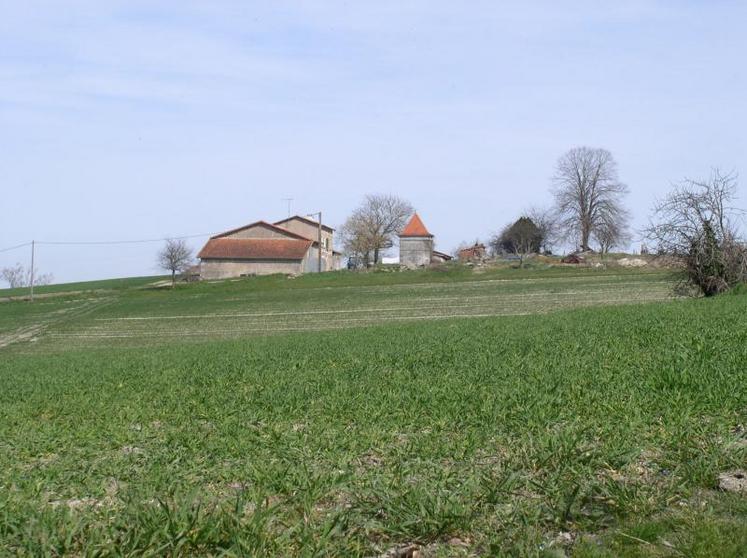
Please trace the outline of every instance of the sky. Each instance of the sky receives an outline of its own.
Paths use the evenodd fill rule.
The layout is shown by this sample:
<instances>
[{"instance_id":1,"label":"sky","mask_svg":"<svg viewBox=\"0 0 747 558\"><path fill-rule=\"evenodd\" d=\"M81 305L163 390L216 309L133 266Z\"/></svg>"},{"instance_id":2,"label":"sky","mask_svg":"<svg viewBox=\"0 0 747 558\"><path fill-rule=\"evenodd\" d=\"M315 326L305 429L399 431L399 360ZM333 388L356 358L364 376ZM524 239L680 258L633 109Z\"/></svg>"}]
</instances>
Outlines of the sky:
<instances>
[{"instance_id":1,"label":"sky","mask_svg":"<svg viewBox=\"0 0 747 558\"><path fill-rule=\"evenodd\" d=\"M0 250L35 239L42 242L138 240L215 233L258 220L274 221L287 216L287 198L293 198L293 213L323 212L325 223L338 227L368 193L393 193L411 202L435 237L438 250L449 251L462 242L485 239L531 206L549 205L551 181L558 158L573 146L603 147L612 152L630 192L626 199L636 230L646 223L652 204L682 178L707 176L713 167L747 173L747 2L718 0L625 1L470 1L412 0L267 2L233 1L0 0ZM154 261L161 242L99 246L39 244L36 267L61 282L160 273ZM29 248L0 252L0 267L29 261ZM188 239L197 251L205 236Z\"/></svg>"}]
</instances>

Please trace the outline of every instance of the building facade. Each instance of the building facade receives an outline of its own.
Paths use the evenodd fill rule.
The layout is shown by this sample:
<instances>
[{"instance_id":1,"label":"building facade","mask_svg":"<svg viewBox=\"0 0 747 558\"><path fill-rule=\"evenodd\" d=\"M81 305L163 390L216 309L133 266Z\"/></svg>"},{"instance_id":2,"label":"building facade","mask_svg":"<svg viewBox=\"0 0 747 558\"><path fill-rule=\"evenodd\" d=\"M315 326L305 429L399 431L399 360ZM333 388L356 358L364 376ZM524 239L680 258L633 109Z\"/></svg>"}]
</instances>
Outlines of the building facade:
<instances>
[{"instance_id":1,"label":"building facade","mask_svg":"<svg viewBox=\"0 0 747 558\"><path fill-rule=\"evenodd\" d=\"M321 224L322 236L321 246L318 240L319 232L319 223L300 216L295 216L274 224L260 221L211 237L199 253L200 265L200 279L211 280L254 275L281 274L295 275L306 273L339 269L341 262L341 255L332 249L334 229ZM319 266L319 253L321 249L321 270Z\"/></svg>"},{"instance_id":2,"label":"building facade","mask_svg":"<svg viewBox=\"0 0 747 558\"><path fill-rule=\"evenodd\" d=\"M327 271L341 268L341 254L333 250L334 233L334 229L324 224L320 226L318 222L308 218L297 215L274 223L274 225L278 226L309 239L313 240L312 250L315 258L318 243L321 231L322 259L322 271Z\"/></svg>"},{"instance_id":3,"label":"building facade","mask_svg":"<svg viewBox=\"0 0 747 558\"><path fill-rule=\"evenodd\" d=\"M416 212L399 235L400 265L410 268L416 268L430 265L433 257L434 237L427 229Z\"/></svg>"}]
</instances>

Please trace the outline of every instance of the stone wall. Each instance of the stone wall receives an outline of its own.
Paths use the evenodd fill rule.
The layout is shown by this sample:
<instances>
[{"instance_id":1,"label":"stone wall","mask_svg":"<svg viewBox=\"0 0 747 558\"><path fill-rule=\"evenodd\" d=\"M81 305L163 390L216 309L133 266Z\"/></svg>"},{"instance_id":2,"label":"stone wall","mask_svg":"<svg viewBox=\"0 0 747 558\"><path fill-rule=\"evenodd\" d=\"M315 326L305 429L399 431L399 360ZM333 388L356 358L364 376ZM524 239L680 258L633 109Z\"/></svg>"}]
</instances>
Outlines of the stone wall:
<instances>
[{"instance_id":1,"label":"stone wall","mask_svg":"<svg viewBox=\"0 0 747 558\"><path fill-rule=\"evenodd\" d=\"M231 260L215 260L205 259L201 261L200 272L200 278L203 280L210 280L223 279L245 275L291 274L299 274L305 271L305 261L260 260L253 261Z\"/></svg>"},{"instance_id":2,"label":"stone wall","mask_svg":"<svg viewBox=\"0 0 747 558\"><path fill-rule=\"evenodd\" d=\"M246 229L244 229L226 236L226 238L246 239L261 238L279 238L277 239L289 238L289 236L281 233L283 232L274 230L264 226L259 225Z\"/></svg>"},{"instance_id":3,"label":"stone wall","mask_svg":"<svg viewBox=\"0 0 747 558\"><path fill-rule=\"evenodd\" d=\"M333 255L333 233L322 228L322 271L329 271L339 269L340 265L339 258ZM318 226L298 220L291 220L278 225L283 228L317 242L319 234L318 230ZM317 252L316 248L312 247L309 256L310 261L305 272L316 272L318 267Z\"/></svg>"},{"instance_id":4,"label":"stone wall","mask_svg":"<svg viewBox=\"0 0 747 558\"><path fill-rule=\"evenodd\" d=\"M279 226L297 234L301 235L314 241L317 241L319 235L318 226L298 220L291 220L281 224ZM333 244L333 233L323 228L322 231L322 245L332 248Z\"/></svg>"},{"instance_id":5,"label":"stone wall","mask_svg":"<svg viewBox=\"0 0 747 558\"><path fill-rule=\"evenodd\" d=\"M412 268L426 266L430 265L433 249L433 239L429 237L400 237L400 265Z\"/></svg>"}]
</instances>

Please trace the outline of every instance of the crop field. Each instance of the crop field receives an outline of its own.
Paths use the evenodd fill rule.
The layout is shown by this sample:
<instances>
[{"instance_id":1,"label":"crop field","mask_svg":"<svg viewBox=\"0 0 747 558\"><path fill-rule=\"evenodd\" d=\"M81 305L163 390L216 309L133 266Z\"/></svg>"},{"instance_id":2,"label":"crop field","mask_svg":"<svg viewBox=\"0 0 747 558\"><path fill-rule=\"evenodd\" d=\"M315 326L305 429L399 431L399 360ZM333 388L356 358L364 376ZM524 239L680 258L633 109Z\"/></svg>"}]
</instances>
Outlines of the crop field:
<instances>
[{"instance_id":1,"label":"crop field","mask_svg":"<svg viewBox=\"0 0 747 558\"><path fill-rule=\"evenodd\" d=\"M673 280L670 272L570 273L523 273L518 270L499 270L493 274L464 276L460 274L413 274L416 281L408 274L383 274L350 284L350 273L330 278L307 277L296 279L274 278L182 286L173 292L169 289L92 290L60 298L48 298L31 305L10 305L15 314L0 319L0 344L8 344L9 340L32 337L34 353L49 347L54 350L75 347L158 344L171 340L200 340L346 328L378 324L456 318L536 314L577 307L637 303L666 300L673 297Z\"/></svg>"},{"instance_id":2,"label":"crop field","mask_svg":"<svg viewBox=\"0 0 747 558\"><path fill-rule=\"evenodd\" d=\"M96 291L100 292L148 285L160 280L166 280L167 276L148 276L142 277L126 278L59 284L35 286L35 294L39 297L43 298L50 295ZM26 287L22 288L10 288L0 289L0 300L11 298L20 298L29 296L29 289Z\"/></svg>"},{"instance_id":3,"label":"crop field","mask_svg":"<svg viewBox=\"0 0 747 558\"><path fill-rule=\"evenodd\" d=\"M719 473L744 468L747 461L747 295L726 295L710 300L688 300L673 296L674 277L665 272L548 269L316 276L183 285L173 290L132 285L121 289L91 289L35 301L0 303L0 526L0 556L194 556L744 556L747 545L747 496L717 489Z\"/></svg>"}]
</instances>

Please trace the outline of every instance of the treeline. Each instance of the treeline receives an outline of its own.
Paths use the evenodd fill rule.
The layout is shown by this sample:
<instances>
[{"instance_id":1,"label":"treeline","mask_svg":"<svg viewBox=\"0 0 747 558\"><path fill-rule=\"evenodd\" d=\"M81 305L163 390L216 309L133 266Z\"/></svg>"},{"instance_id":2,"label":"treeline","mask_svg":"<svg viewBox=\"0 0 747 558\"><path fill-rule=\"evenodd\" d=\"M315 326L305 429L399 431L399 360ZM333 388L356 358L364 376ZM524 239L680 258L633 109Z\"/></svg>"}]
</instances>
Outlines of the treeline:
<instances>
[{"instance_id":1,"label":"treeline","mask_svg":"<svg viewBox=\"0 0 747 558\"><path fill-rule=\"evenodd\" d=\"M574 252L598 252L603 254L629 245L633 238L631 231L631 213L624 203L630 188L619 179L617 162L609 151L601 148L577 147L566 152L557 162L550 189L548 206L530 208L490 237L489 245L493 254L514 254L522 264L527 256L537 253L551 253L557 245L574 246ZM708 178L700 180L684 179L653 207L648 225L638 235L646 248L658 255L674 258L685 266L688 283L706 296L719 293L747 280L747 249L740 228L743 212L736 207L737 175L715 169ZM340 240L345 254L366 266L380 262L381 255L394 245L398 234L413 211L411 204L395 195L376 194L367 196L340 228Z\"/></svg>"}]
</instances>

